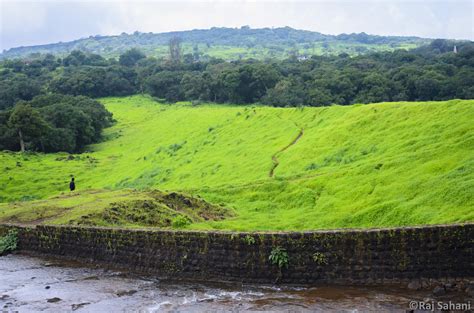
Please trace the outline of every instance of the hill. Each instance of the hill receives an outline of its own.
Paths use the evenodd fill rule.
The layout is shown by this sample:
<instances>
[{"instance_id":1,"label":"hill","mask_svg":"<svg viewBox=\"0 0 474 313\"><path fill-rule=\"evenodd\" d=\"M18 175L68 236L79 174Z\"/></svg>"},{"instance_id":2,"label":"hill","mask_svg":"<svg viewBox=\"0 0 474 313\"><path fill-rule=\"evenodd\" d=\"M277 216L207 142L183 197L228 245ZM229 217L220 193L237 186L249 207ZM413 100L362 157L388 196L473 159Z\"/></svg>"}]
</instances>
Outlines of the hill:
<instances>
[{"instance_id":1,"label":"hill","mask_svg":"<svg viewBox=\"0 0 474 313\"><path fill-rule=\"evenodd\" d=\"M289 27L253 29L248 27L236 28L219 28L215 27L210 29L168 32L169 33L144 33L136 32L132 34L123 33L118 36L92 36L68 42L62 42L43 45L11 48L0 54L0 58L7 58L26 57L32 54L49 53L60 55L65 55L74 50L80 50L99 54L109 57L116 57L133 47L143 50L149 56L163 57L168 55L168 44L171 39L178 38L182 41L183 53L198 55L203 59L215 57L231 60L243 58L252 58L261 59L273 57L285 58L291 55L317 55L346 53L354 55L377 51L391 51L395 49L411 49L430 43L430 39L414 37L382 36L370 35L363 33L355 34L327 35L316 32L294 29Z\"/></svg>"},{"instance_id":2,"label":"hill","mask_svg":"<svg viewBox=\"0 0 474 313\"><path fill-rule=\"evenodd\" d=\"M89 189L100 189L101 198L115 199L114 192L123 192L122 197L135 197L132 190L152 188L182 192L228 209L233 213L222 220L196 220L185 227L195 229L283 230L299 230L346 227L373 227L474 221L474 154L474 100L457 100L434 102L399 102L317 108L277 108L261 106L202 105L196 106L186 103L171 105L160 104L143 95L123 98L106 98L101 100L119 122L106 130L106 141L91 146L84 154L25 154L1 152L0 201L0 221L11 221L16 212L22 212L22 222L38 220L38 216L27 215L40 205L45 210L48 223L73 222L88 214L94 213L93 223L107 225L111 223L100 219L100 213L107 207L91 202ZM65 191L70 174L76 177L79 195L70 198ZM75 203L89 200L80 210L71 209L68 198ZM49 199L40 203L26 201L61 195L67 200ZM69 209L67 214L50 211Z\"/></svg>"}]
</instances>

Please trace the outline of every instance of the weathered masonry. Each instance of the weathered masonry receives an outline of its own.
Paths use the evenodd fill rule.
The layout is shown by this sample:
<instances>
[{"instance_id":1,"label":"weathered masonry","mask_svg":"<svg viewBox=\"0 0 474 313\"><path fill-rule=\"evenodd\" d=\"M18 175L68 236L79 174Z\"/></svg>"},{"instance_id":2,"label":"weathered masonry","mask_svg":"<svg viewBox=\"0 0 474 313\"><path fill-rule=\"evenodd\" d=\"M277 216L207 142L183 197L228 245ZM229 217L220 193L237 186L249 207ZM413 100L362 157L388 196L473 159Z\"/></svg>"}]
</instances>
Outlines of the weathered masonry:
<instances>
[{"instance_id":1,"label":"weathered masonry","mask_svg":"<svg viewBox=\"0 0 474 313\"><path fill-rule=\"evenodd\" d=\"M273 283L278 277L281 283L308 284L330 283L337 284L373 284L402 283L417 279L440 281L458 279L472 279L474 275L474 224L431 226L386 229L267 233L219 232L147 230L59 226L24 227L0 224L0 236L13 228L18 229L19 249L122 267L163 277L269 283ZM270 262L269 256L278 247L286 249L289 266L280 268Z\"/></svg>"}]
</instances>

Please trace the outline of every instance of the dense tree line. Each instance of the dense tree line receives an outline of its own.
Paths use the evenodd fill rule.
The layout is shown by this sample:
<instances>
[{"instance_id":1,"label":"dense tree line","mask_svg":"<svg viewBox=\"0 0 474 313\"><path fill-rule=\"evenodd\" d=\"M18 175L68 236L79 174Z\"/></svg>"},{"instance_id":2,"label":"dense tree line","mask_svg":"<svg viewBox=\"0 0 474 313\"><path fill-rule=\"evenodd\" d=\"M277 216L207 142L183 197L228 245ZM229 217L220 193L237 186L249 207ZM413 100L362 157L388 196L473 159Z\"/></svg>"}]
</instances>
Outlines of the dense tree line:
<instances>
[{"instance_id":1,"label":"dense tree line","mask_svg":"<svg viewBox=\"0 0 474 313\"><path fill-rule=\"evenodd\" d=\"M172 102L184 100L225 103L262 103L273 106L323 106L333 104L344 105L385 101L411 101L442 100L455 98L474 99L474 42L464 42L457 47L457 53L453 52L453 41L435 40L429 45L412 51L398 50L394 52L377 53L354 57L343 54L336 56L314 56L306 60L299 60L295 57L281 61L277 60L259 61L253 59L230 62L218 59L202 62L190 55L181 55L178 41L170 49L170 58L162 59L147 57L137 49L131 49L116 59L106 59L99 55L75 51L62 59L47 54L41 58L4 60L0 64L0 149L20 150L26 148L42 151L80 151L85 145L99 140L102 128L110 124L111 116L100 103L89 98L147 93L157 98Z\"/></svg>"},{"instance_id":2,"label":"dense tree line","mask_svg":"<svg viewBox=\"0 0 474 313\"><path fill-rule=\"evenodd\" d=\"M343 105L384 101L443 100L453 98L474 98L474 44L467 42L457 47L457 53L453 53L453 42L436 39L431 45L411 51L398 50L394 52L378 53L355 57L342 54L338 56L314 56L306 60L291 58L283 61L273 60L264 61L248 60L229 62L217 59L205 62L196 61L192 55L185 55L177 59L159 59L147 57L137 50L133 49L121 55L119 59L105 59L99 55L74 51L63 59L47 55L40 59L28 60L6 60L1 63L0 82L0 109L10 108L19 100L30 100L36 95L50 92L71 95L80 95L92 97L119 96L145 92L170 102L190 100L237 103L262 103L275 106L323 106L335 103Z\"/></svg>"},{"instance_id":3,"label":"dense tree line","mask_svg":"<svg viewBox=\"0 0 474 313\"><path fill-rule=\"evenodd\" d=\"M36 96L30 101L20 100L12 109L0 111L0 150L26 151L27 150L47 152L65 151L70 152L79 152L87 145L98 141L101 137L101 130L112 123L112 116L100 102L83 96L76 96L53 94Z\"/></svg>"}]
</instances>

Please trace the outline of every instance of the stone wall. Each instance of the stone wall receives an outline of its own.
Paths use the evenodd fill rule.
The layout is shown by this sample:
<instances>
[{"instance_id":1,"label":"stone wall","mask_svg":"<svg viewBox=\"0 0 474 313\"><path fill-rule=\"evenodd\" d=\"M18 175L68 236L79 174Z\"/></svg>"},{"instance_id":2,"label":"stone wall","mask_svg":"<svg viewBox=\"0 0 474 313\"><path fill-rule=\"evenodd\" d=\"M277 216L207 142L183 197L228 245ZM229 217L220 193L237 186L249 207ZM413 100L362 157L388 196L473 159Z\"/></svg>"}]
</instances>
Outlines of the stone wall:
<instances>
[{"instance_id":1,"label":"stone wall","mask_svg":"<svg viewBox=\"0 0 474 313\"><path fill-rule=\"evenodd\" d=\"M19 250L29 251L107 264L153 274L162 277L169 277L208 280L272 283L278 280L282 283L299 284L317 284L321 283L344 284L372 284L401 283L421 278L442 281L446 279L468 279L474 277L474 224L433 226L385 229L317 231L307 232L263 233L143 230L83 227L51 226L22 227L0 224L0 236L12 228L19 228ZM280 269L269 261L269 256L276 247L285 248L288 255L288 266Z\"/></svg>"}]
</instances>

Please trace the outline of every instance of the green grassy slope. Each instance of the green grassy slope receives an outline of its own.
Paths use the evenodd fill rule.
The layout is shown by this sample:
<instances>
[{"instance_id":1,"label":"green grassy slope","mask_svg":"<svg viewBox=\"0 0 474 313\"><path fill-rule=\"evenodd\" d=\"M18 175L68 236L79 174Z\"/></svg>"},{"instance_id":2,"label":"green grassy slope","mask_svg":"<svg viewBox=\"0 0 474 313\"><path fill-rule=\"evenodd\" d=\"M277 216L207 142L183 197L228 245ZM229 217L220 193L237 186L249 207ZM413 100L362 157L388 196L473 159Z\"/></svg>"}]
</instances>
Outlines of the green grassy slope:
<instances>
[{"instance_id":1,"label":"green grassy slope","mask_svg":"<svg viewBox=\"0 0 474 313\"><path fill-rule=\"evenodd\" d=\"M158 188L164 190L179 190L198 195L211 202L233 208L237 216L221 221L194 223L188 228L207 229L273 230L387 226L474 221L474 100L455 100L443 102L394 103L316 108L283 108L207 105L195 107L185 104L171 106L159 104L145 97L110 98L102 100L119 122L106 131L107 141L91 146L89 151L70 160L66 154L33 154L1 153L0 201L4 202L45 198L65 192L70 174L75 175L79 190L91 189ZM4 203L0 208L0 217L13 207ZM277 164L272 178L269 172ZM63 215L61 222L67 222Z\"/></svg>"}]
</instances>

